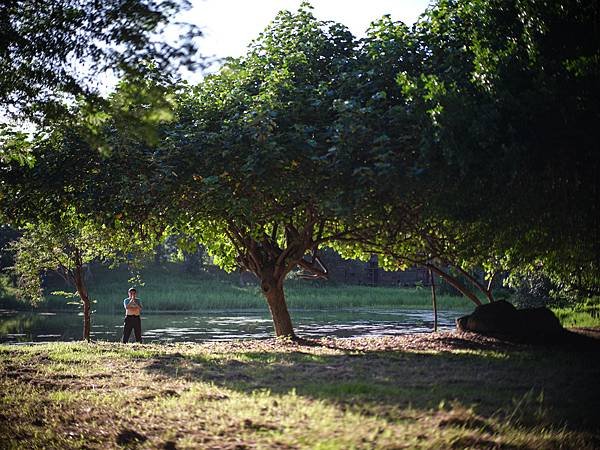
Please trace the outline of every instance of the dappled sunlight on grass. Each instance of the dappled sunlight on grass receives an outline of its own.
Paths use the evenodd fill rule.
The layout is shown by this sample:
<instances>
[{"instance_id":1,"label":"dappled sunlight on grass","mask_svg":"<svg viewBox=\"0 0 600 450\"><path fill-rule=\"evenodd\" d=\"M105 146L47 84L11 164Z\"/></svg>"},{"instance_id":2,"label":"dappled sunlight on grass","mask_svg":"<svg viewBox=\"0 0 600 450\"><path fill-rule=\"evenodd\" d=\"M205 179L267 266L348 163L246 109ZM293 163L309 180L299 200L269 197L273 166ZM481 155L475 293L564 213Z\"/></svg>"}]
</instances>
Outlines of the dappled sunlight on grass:
<instances>
[{"instance_id":1,"label":"dappled sunlight on grass","mask_svg":"<svg viewBox=\"0 0 600 450\"><path fill-rule=\"evenodd\" d=\"M140 444L145 448L466 448L595 448L600 437L595 411L598 401L597 382L600 366L591 353L503 344L493 340L474 341L450 333L409 338L358 340L327 339L299 342L268 340L198 344L137 345L69 343L28 346L0 346L1 423L0 441L58 448L133 446Z\"/></svg>"}]
</instances>

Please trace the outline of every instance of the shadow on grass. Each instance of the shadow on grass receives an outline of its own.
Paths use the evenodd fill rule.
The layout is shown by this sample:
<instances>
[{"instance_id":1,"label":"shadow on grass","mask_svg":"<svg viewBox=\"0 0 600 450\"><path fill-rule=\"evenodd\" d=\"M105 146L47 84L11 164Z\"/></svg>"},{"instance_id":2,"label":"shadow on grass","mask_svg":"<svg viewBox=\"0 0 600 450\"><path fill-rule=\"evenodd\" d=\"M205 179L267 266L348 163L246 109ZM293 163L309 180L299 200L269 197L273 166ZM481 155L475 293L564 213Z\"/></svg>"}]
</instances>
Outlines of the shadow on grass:
<instances>
[{"instance_id":1,"label":"shadow on grass","mask_svg":"<svg viewBox=\"0 0 600 450\"><path fill-rule=\"evenodd\" d=\"M600 404L600 362L595 351L574 352L569 346L531 347L494 341L480 343L458 337L449 337L443 340L442 351L415 352L398 350L362 351L341 350L332 344L323 347L337 350L339 354L319 353L319 341L304 341L287 351L240 351L224 354L222 358L207 359L197 355L168 355L150 359L144 370L170 378L178 378L206 382L245 393L267 390L275 394L294 394L312 399L323 400L365 415L376 415L391 420L405 420L405 409L431 410L457 404L472 409L482 417L514 422L526 427L543 424L573 430L600 431L597 409ZM483 426L476 422L461 424L469 429Z\"/></svg>"}]
</instances>

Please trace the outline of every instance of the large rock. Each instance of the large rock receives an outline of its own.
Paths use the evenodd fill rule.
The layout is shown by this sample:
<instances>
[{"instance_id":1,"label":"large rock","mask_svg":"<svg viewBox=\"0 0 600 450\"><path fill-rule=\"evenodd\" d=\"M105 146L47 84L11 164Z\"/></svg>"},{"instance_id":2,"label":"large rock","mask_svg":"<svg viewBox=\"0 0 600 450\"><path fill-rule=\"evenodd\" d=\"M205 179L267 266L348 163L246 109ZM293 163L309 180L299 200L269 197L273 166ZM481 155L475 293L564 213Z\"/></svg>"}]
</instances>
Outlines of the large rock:
<instances>
[{"instance_id":1,"label":"large rock","mask_svg":"<svg viewBox=\"0 0 600 450\"><path fill-rule=\"evenodd\" d=\"M513 334L520 331L520 325L516 308L511 304L505 301L499 301L482 305L476 307L472 314L457 319L457 328L462 331L467 331L490 335L499 334Z\"/></svg>"},{"instance_id":2,"label":"large rock","mask_svg":"<svg viewBox=\"0 0 600 450\"><path fill-rule=\"evenodd\" d=\"M555 315L548 308L538 308L518 310L511 304L505 301L499 301L478 306L472 314L461 317L456 320L458 330L473 332L515 341L528 342L550 342L562 334L564 330Z\"/></svg>"},{"instance_id":3,"label":"large rock","mask_svg":"<svg viewBox=\"0 0 600 450\"><path fill-rule=\"evenodd\" d=\"M541 342L550 341L562 335L565 331L560 322L553 312L549 309L544 307L517 310L521 324L522 330L522 335L526 340L534 342Z\"/></svg>"}]
</instances>

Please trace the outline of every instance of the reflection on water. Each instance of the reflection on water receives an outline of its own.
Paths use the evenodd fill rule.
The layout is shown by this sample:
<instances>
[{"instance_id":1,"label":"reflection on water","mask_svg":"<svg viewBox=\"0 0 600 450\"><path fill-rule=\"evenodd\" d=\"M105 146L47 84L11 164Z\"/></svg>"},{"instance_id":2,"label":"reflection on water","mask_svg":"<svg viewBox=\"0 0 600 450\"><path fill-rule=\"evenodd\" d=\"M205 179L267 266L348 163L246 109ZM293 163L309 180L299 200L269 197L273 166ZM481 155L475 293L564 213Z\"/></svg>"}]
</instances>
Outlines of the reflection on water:
<instances>
[{"instance_id":1,"label":"reflection on water","mask_svg":"<svg viewBox=\"0 0 600 450\"><path fill-rule=\"evenodd\" d=\"M177 314L146 314L142 319L143 338L148 342L211 341L238 339L259 339L273 336L273 326L268 312L256 311L233 312L223 311L209 311ZM345 310L343 311L292 311L292 318L298 335L306 337L331 336L353 338L365 336L376 337L428 331L432 330L432 312L424 310ZM21 313L0 311L0 342L7 343L62 341L80 340L82 333L82 317L76 314L64 313ZM120 341L123 320L123 316L100 314L94 314L92 318L92 338L97 340ZM458 311L439 312L438 325L440 330L454 329L454 319L465 313Z\"/></svg>"}]
</instances>

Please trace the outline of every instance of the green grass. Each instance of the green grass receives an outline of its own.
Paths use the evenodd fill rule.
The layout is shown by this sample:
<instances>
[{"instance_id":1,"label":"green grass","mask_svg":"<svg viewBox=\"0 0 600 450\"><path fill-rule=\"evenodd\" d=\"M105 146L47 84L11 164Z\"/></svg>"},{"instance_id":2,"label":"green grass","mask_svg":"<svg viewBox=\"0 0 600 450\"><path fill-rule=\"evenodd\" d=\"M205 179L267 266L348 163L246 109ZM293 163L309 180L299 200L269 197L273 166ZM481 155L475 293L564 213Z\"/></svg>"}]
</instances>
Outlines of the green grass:
<instances>
[{"instance_id":1,"label":"green grass","mask_svg":"<svg viewBox=\"0 0 600 450\"><path fill-rule=\"evenodd\" d=\"M390 449L394 448L425 449L501 448L538 449L596 449L600 436L597 408L600 397L597 385L600 364L593 354L558 348L499 347L491 344L462 341L455 335L423 335L416 345L414 339L324 340L309 346L272 340L193 345L138 345L63 343L26 346L0 345L0 443L2 448L157 448Z\"/></svg>"},{"instance_id":2,"label":"green grass","mask_svg":"<svg viewBox=\"0 0 600 450\"><path fill-rule=\"evenodd\" d=\"M264 308L265 301L256 285L239 286L239 276L193 275L180 271L175 265L165 267L150 267L143 270L141 274L145 284L138 287L138 293L147 311L192 311L218 309L251 309ZM431 296L429 288L412 288L378 287L339 285L327 282L316 283L299 280L286 280L285 288L289 308L302 309L338 309L364 307L369 308L431 308ZM111 313L122 309L121 300L127 296L128 274L125 270L111 271L97 268L89 281L91 298L97 301L95 308L99 313ZM439 295L438 300L439 309L468 309L473 304L468 300L457 296ZM44 307L53 310L72 308L63 297L49 295ZM48 291L65 289L57 284L49 286Z\"/></svg>"},{"instance_id":3,"label":"green grass","mask_svg":"<svg viewBox=\"0 0 600 450\"><path fill-rule=\"evenodd\" d=\"M600 328L600 309L597 308L593 309L571 307L569 308L552 308L552 310L558 318L563 326L568 327L595 328Z\"/></svg>"}]
</instances>

